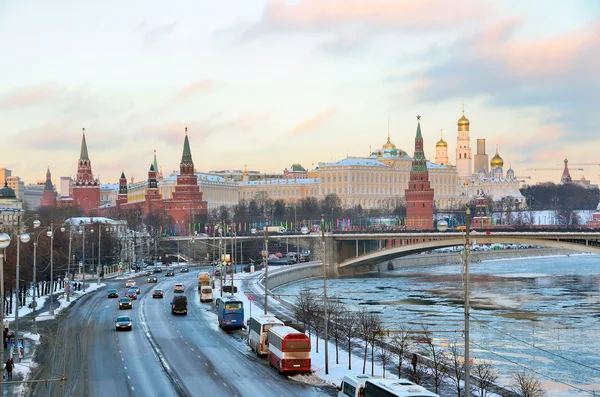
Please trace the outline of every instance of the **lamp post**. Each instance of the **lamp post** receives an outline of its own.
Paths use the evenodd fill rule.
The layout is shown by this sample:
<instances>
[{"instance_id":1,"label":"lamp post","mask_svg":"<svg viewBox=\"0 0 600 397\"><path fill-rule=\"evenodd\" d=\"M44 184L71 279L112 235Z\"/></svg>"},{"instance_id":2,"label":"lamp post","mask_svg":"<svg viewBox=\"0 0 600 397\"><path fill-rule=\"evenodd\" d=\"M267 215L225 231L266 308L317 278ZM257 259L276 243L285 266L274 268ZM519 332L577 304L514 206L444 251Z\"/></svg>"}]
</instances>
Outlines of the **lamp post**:
<instances>
[{"instance_id":1,"label":"lamp post","mask_svg":"<svg viewBox=\"0 0 600 397\"><path fill-rule=\"evenodd\" d=\"M85 292L85 225L82 220L80 223L81 228L79 232L81 234L82 238L82 262L81 266L82 274L82 284L83 292Z\"/></svg>"},{"instance_id":2,"label":"lamp post","mask_svg":"<svg viewBox=\"0 0 600 397\"><path fill-rule=\"evenodd\" d=\"M69 226L69 249L68 260L67 275L66 279L67 285L66 302L70 302L71 288L71 275L70 271L71 261L72 237L72 226ZM65 232L66 229L63 227L60 228L61 232Z\"/></svg>"},{"instance_id":3,"label":"lamp post","mask_svg":"<svg viewBox=\"0 0 600 397\"><path fill-rule=\"evenodd\" d=\"M264 232L265 254L264 253L265 257L264 262L265 264L264 269L265 267L264 287L264 315L267 315L268 295L268 286L267 288L268 280L268 257L269 253L268 248L268 222L266 222L265 225Z\"/></svg>"},{"instance_id":4,"label":"lamp post","mask_svg":"<svg viewBox=\"0 0 600 397\"><path fill-rule=\"evenodd\" d=\"M50 285L49 314L54 316L53 301L54 286L53 281L53 250L54 232L53 223L51 220L51 224L50 228L47 233L47 236L50 237L51 242L50 255Z\"/></svg>"},{"instance_id":5,"label":"lamp post","mask_svg":"<svg viewBox=\"0 0 600 397\"><path fill-rule=\"evenodd\" d=\"M465 289L464 316L464 324L465 328L464 332L465 338L465 352L464 357L465 361L464 365L465 373L465 397L470 397L470 359L469 355L470 351L470 337L469 333L470 329L469 314L469 307L470 303L469 299L470 291L470 275L469 271L470 251L470 225L471 217L470 204L467 202L466 209L465 247L464 271L465 277L464 287Z\"/></svg>"},{"instance_id":6,"label":"lamp post","mask_svg":"<svg viewBox=\"0 0 600 397\"><path fill-rule=\"evenodd\" d=\"M38 287L37 282L37 264L36 266L37 258L37 249L39 238L44 232L46 230L41 230L37 235L33 243L34 248L33 259L33 301L32 308L34 313L37 306L36 298L37 288ZM33 321L35 321L35 316L33 316ZM35 221L34 226L35 228Z\"/></svg>"},{"instance_id":7,"label":"lamp post","mask_svg":"<svg viewBox=\"0 0 600 397\"><path fill-rule=\"evenodd\" d=\"M222 236L223 230L220 223L218 228L219 238L219 250L218 267L220 271L219 273L220 285L220 295L222 298L223 294L223 269L222 265L223 257Z\"/></svg>"},{"instance_id":8,"label":"lamp post","mask_svg":"<svg viewBox=\"0 0 600 397\"><path fill-rule=\"evenodd\" d=\"M326 247L325 242L324 221L324 217L322 213L321 222L322 245L323 251L323 279L324 283L323 287L324 301L324 317L325 325L324 329L325 337L325 374L328 375L328 305L326 283L327 277L326 260L326 253L325 249ZM333 209L332 212L333 215Z\"/></svg>"},{"instance_id":9,"label":"lamp post","mask_svg":"<svg viewBox=\"0 0 600 397\"><path fill-rule=\"evenodd\" d=\"M9 235L5 233L0 233L0 292L2 304L1 306L2 308L0 316L0 323L2 324L2 328L4 328L4 314L5 310L4 297L4 273L3 275L4 256L5 248L9 245L11 240ZM4 349L0 349L0 364L4 365ZM3 382L0 382L0 395L4 396L4 389Z\"/></svg>"}]
</instances>

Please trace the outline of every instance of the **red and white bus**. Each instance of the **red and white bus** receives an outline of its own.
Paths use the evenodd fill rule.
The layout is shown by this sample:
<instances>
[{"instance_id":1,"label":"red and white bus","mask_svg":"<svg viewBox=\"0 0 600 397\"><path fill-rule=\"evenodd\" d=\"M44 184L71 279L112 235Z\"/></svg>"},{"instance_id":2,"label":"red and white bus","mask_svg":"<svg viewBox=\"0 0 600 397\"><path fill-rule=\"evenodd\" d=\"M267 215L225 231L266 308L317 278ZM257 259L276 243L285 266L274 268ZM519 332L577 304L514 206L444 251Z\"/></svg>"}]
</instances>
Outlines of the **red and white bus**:
<instances>
[{"instance_id":1,"label":"red and white bus","mask_svg":"<svg viewBox=\"0 0 600 397\"><path fill-rule=\"evenodd\" d=\"M268 360L270 365L275 367L279 373L292 372L311 372L311 360L310 356L311 348L310 338L305 334L289 326L278 326L270 329L268 335Z\"/></svg>"}]
</instances>

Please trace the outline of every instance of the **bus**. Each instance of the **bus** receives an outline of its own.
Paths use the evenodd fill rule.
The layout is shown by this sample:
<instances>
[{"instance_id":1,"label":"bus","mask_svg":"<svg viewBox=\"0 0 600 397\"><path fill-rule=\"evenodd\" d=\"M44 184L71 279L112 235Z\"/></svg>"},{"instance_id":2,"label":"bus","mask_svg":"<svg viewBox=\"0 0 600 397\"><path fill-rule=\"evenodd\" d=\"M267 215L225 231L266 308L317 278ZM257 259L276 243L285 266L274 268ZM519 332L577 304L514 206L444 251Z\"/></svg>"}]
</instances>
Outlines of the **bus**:
<instances>
[{"instance_id":1,"label":"bus","mask_svg":"<svg viewBox=\"0 0 600 397\"><path fill-rule=\"evenodd\" d=\"M311 348L311 343L309 337L304 333L300 332L293 328L288 326L278 326L270 328L268 332L268 358L269 364L277 369L279 373L294 372L311 372L311 360L310 356Z\"/></svg>"},{"instance_id":2,"label":"bus","mask_svg":"<svg viewBox=\"0 0 600 397\"><path fill-rule=\"evenodd\" d=\"M243 302L231 294L230 296L224 296L217 299L217 310L219 327L225 329L244 328L244 313Z\"/></svg>"},{"instance_id":3,"label":"bus","mask_svg":"<svg viewBox=\"0 0 600 397\"><path fill-rule=\"evenodd\" d=\"M439 395L429 391L423 387L416 384L405 379L366 379L364 386L364 392L361 397L439 397Z\"/></svg>"},{"instance_id":4,"label":"bus","mask_svg":"<svg viewBox=\"0 0 600 397\"><path fill-rule=\"evenodd\" d=\"M266 355L268 351L268 332L271 327L284 325L285 324L274 316L254 316L249 318L247 325L248 327L248 343L251 349L258 355Z\"/></svg>"}]
</instances>

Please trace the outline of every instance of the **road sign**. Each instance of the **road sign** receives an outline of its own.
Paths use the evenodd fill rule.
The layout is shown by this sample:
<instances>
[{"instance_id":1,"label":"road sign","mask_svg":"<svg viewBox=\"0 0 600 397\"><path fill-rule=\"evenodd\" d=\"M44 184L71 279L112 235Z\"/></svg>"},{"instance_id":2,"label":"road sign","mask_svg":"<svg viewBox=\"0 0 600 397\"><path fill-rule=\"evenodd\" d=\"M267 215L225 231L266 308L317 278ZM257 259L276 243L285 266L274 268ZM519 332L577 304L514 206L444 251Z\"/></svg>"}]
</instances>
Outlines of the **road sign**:
<instances>
[{"instance_id":1,"label":"road sign","mask_svg":"<svg viewBox=\"0 0 600 397\"><path fill-rule=\"evenodd\" d=\"M249 294L247 297L247 298L249 301L253 301L255 299L254 296Z\"/></svg>"}]
</instances>

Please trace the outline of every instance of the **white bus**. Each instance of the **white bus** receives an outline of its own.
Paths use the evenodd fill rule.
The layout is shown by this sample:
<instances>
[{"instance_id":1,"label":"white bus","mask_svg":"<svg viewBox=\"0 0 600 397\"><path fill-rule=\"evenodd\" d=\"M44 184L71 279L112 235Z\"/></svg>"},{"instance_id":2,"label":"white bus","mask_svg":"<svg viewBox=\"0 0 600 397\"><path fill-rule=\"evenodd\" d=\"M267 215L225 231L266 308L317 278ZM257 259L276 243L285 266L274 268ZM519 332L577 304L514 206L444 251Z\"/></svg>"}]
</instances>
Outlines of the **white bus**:
<instances>
[{"instance_id":1,"label":"white bus","mask_svg":"<svg viewBox=\"0 0 600 397\"><path fill-rule=\"evenodd\" d=\"M363 394L358 396L365 397L439 397L439 395L429 391L423 387L416 384L405 379L368 379L365 381Z\"/></svg>"},{"instance_id":2,"label":"white bus","mask_svg":"<svg viewBox=\"0 0 600 397\"><path fill-rule=\"evenodd\" d=\"M247 325L248 329L248 343L251 349L257 353L257 355L266 355L268 351L268 333L269 329L275 326L284 326L283 322L273 316L254 316L249 318Z\"/></svg>"}]
</instances>

